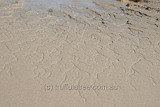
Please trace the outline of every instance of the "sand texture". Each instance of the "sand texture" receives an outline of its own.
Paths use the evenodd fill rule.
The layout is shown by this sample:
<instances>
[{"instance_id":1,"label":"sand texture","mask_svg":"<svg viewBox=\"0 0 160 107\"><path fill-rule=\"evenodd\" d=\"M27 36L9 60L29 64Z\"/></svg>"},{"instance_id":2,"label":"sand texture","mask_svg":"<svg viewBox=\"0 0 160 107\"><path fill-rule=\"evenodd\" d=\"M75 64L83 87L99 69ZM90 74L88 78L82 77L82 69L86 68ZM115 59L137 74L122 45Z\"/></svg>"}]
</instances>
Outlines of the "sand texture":
<instances>
[{"instance_id":1,"label":"sand texture","mask_svg":"<svg viewBox=\"0 0 160 107\"><path fill-rule=\"evenodd\" d=\"M107 0L66 0L65 2L56 0L45 2L45 0L21 0L17 1L9 0L8 1L0 0L0 107L160 107L160 0L149 0L148 2L140 3L130 2L126 4L119 1ZM103 85L108 88L103 89Z\"/></svg>"}]
</instances>

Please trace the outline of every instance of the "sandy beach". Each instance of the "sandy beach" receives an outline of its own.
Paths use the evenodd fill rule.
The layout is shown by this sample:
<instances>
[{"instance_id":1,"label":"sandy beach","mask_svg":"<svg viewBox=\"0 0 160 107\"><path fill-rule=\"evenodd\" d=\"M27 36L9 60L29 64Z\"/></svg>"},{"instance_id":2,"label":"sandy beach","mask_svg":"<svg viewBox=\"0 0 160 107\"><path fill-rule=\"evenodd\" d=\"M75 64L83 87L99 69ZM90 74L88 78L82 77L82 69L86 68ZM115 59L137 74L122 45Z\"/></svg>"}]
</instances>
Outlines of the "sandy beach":
<instances>
[{"instance_id":1,"label":"sandy beach","mask_svg":"<svg viewBox=\"0 0 160 107\"><path fill-rule=\"evenodd\" d=\"M122 2L114 0L32 0L0 0L0 107L160 107L160 0L149 0L146 2Z\"/></svg>"}]
</instances>

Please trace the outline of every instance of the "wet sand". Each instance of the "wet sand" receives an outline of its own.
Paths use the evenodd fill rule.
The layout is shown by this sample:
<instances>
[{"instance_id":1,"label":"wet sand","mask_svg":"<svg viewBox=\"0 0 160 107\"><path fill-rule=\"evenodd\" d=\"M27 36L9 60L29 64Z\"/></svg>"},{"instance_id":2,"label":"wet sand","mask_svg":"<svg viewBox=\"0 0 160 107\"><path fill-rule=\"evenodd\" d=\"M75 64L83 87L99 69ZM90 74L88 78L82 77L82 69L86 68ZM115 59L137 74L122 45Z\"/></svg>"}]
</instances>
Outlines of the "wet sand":
<instances>
[{"instance_id":1,"label":"wet sand","mask_svg":"<svg viewBox=\"0 0 160 107\"><path fill-rule=\"evenodd\" d=\"M9 0L0 0L0 107L83 107L160 107L160 4L159 0L150 0L144 3L134 3L136 2L123 3L118 1L108 0L45 0L21 0L17 1ZM77 88L76 86L80 86L82 88Z\"/></svg>"}]
</instances>

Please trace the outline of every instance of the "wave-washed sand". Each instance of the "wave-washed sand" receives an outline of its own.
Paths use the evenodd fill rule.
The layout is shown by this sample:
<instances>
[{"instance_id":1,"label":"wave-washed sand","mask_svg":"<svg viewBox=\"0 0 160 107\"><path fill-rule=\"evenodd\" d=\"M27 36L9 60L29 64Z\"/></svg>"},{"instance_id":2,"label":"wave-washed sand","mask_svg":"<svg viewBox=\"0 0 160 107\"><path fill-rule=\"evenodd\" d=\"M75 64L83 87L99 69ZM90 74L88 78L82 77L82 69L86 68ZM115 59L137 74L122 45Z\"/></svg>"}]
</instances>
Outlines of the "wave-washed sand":
<instances>
[{"instance_id":1,"label":"wave-washed sand","mask_svg":"<svg viewBox=\"0 0 160 107\"><path fill-rule=\"evenodd\" d=\"M119 1L109 0L26 0L21 0L17 1L11 0L0 0L0 107L160 107L160 0L150 0L146 2L140 3L133 2L123 3Z\"/></svg>"}]
</instances>

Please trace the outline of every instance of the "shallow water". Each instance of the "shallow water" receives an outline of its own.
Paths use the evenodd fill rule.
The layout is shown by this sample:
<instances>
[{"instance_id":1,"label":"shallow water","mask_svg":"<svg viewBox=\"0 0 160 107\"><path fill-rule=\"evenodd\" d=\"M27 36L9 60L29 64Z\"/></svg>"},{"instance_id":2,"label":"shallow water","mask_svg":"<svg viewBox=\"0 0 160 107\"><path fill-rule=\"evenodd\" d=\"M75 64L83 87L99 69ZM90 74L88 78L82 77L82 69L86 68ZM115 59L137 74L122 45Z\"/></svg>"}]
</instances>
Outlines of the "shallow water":
<instances>
[{"instance_id":1,"label":"shallow water","mask_svg":"<svg viewBox=\"0 0 160 107\"><path fill-rule=\"evenodd\" d=\"M93 1L94 0L24 0L25 4L24 6L25 8L34 9L34 8L39 9L43 11L45 11L51 8L64 9L63 7L75 8L79 10L87 8L91 8L96 9L103 11L104 10L96 5L95 4ZM111 0L101 0L105 3L108 3L117 4L118 6L119 2ZM12 3L18 1L16 0L7 0L7 2L11 2Z\"/></svg>"},{"instance_id":2,"label":"shallow water","mask_svg":"<svg viewBox=\"0 0 160 107\"><path fill-rule=\"evenodd\" d=\"M73 6L71 7L81 8L79 9L86 7L95 8L95 4L91 1L93 0L25 0L25 7L30 8L37 8L41 9L52 8L61 8L62 5ZM6 0L9 2L15 2L18 0Z\"/></svg>"}]
</instances>

